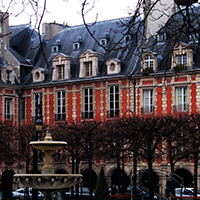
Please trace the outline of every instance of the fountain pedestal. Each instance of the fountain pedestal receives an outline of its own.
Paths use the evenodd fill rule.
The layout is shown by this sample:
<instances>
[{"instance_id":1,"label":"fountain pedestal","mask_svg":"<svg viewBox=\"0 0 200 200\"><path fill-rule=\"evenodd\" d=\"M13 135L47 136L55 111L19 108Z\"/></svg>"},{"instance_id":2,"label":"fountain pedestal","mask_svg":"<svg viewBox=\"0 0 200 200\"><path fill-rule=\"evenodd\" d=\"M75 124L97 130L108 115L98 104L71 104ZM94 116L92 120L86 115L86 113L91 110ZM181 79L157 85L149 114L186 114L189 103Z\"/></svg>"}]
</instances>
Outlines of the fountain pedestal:
<instances>
[{"instance_id":1,"label":"fountain pedestal","mask_svg":"<svg viewBox=\"0 0 200 200\"><path fill-rule=\"evenodd\" d=\"M44 151L45 153L44 161L42 170L42 174L15 174L14 177L15 180L20 182L26 187L30 187L39 190L45 194L44 200L52 200L52 194L56 191L61 189L65 189L75 185L80 182L81 182L82 175L80 174L54 174L53 160L51 155L53 151L62 149L67 143L63 141L52 141L52 138L49 130L47 130L46 136L44 141L38 141L30 142L30 143L35 149Z\"/></svg>"}]
</instances>

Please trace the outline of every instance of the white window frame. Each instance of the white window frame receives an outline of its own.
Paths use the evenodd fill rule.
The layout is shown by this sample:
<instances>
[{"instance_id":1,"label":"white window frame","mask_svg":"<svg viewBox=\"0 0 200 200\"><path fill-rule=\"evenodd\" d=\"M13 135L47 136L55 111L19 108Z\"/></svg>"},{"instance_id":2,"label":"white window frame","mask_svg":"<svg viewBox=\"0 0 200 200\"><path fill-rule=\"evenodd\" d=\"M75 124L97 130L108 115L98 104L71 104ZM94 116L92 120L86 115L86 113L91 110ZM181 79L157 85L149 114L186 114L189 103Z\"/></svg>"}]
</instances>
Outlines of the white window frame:
<instances>
[{"instance_id":1,"label":"white window frame","mask_svg":"<svg viewBox=\"0 0 200 200\"><path fill-rule=\"evenodd\" d=\"M188 110L188 88L186 87L177 87L176 90L176 105L177 111L183 111L183 112Z\"/></svg>"},{"instance_id":2,"label":"white window frame","mask_svg":"<svg viewBox=\"0 0 200 200\"><path fill-rule=\"evenodd\" d=\"M152 55L150 54L148 54L144 56L144 61L143 59L144 62L143 67L144 69L148 67L152 67L153 69L154 63L154 59Z\"/></svg>"},{"instance_id":3,"label":"white window frame","mask_svg":"<svg viewBox=\"0 0 200 200\"><path fill-rule=\"evenodd\" d=\"M58 80L63 80L65 76L65 65L57 65L57 74Z\"/></svg>"},{"instance_id":4,"label":"white window frame","mask_svg":"<svg viewBox=\"0 0 200 200\"><path fill-rule=\"evenodd\" d=\"M74 44L73 42L73 50L79 50L80 48L80 43L79 42L75 42Z\"/></svg>"},{"instance_id":5,"label":"white window frame","mask_svg":"<svg viewBox=\"0 0 200 200\"><path fill-rule=\"evenodd\" d=\"M107 39L105 38L101 39L100 40L100 44L103 46L107 45Z\"/></svg>"},{"instance_id":6,"label":"white window frame","mask_svg":"<svg viewBox=\"0 0 200 200\"><path fill-rule=\"evenodd\" d=\"M84 62L85 68L85 77L91 77L92 75L92 61L88 61L90 62Z\"/></svg>"},{"instance_id":7,"label":"white window frame","mask_svg":"<svg viewBox=\"0 0 200 200\"><path fill-rule=\"evenodd\" d=\"M92 87L88 87L90 88L84 88L83 91L83 105L84 117L82 118L91 118L91 114L93 117L93 91ZM87 112L87 116L86 114Z\"/></svg>"},{"instance_id":8,"label":"white window frame","mask_svg":"<svg viewBox=\"0 0 200 200\"><path fill-rule=\"evenodd\" d=\"M58 48L59 50L58 46L52 46L52 53L54 53L58 52Z\"/></svg>"},{"instance_id":9,"label":"white window frame","mask_svg":"<svg viewBox=\"0 0 200 200\"><path fill-rule=\"evenodd\" d=\"M56 94L57 99L56 100L56 104L57 102L56 107L56 111L57 115L61 115L61 119L64 120L62 116L63 116L64 113L65 115L65 91L63 90L59 90L61 91L57 91Z\"/></svg>"},{"instance_id":10,"label":"white window frame","mask_svg":"<svg viewBox=\"0 0 200 200\"><path fill-rule=\"evenodd\" d=\"M5 98L5 116L4 114L5 118L6 119L11 119L12 115L12 99L8 98Z\"/></svg>"},{"instance_id":11,"label":"white window frame","mask_svg":"<svg viewBox=\"0 0 200 200\"><path fill-rule=\"evenodd\" d=\"M151 89L145 89L144 91L143 89L144 104L144 113L152 113L153 111L153 90Z\"/></svg>"},{"instance_id":12,"label":"white window frame","mask_svg":"<svg viewBox=\"0 0 200 200\"><path fill-rule=\"evenodd\" d=\"M119 85L110 85L109 88L109 116L114 117L119 115ZM112 92L111 93L111 88L114 91Z\"/></svg>"},{"instance_id":13,"label":"white window frame","mask_svg":"<svg viewBox=\"0 0 200 200\"><path fill-rule=\"evenodd\" d=\"M177 64L183 64L181 65L187 66L187 54L186 53L184 54L176 55L176 60Z\"/></svg>"}]
</instances>

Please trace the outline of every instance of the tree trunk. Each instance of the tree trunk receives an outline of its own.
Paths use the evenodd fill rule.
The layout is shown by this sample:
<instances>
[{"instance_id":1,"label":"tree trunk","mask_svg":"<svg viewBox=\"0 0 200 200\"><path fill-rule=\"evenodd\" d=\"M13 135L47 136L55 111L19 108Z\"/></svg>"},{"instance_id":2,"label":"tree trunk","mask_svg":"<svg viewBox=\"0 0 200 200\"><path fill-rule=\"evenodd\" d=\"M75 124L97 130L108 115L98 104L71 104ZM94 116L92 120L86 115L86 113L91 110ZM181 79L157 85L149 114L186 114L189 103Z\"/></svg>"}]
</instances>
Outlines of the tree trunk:
<instances>
[{"instance_id":1,"label":"tree trunk","mask_svg":"<svg viewBox=\"0 0 200 200\"><path fill-rule=\"evenodd\" d=\"M90 200L94 199L93 198L92 193L92 188L93 190L92 185L92 161L90 156L89 161L89 181L90 195Z\"/></svg>"},{"instance_id":2,"label":"tree trunk","mask_svg":"<svg viewBox=\"0 0 200 200\"><path fill-rule=\"evenodd\" d=\"M72 163L72 174L74 174L74 167L75 169L74 164L75 166L74 159L74 153L71 153ZM73 200L74 197L74 187L72 185L71 190L71 196Z\"/></svg>"},{"instance_id":3,"label":"tree trunk","mask_svg":"<svg viewBox=\"0 0 200 200\"><path fill-rule=\"evenodd\" d=\"M149 159L148 164L148 176L149 190L149 200L154 200L154 196L153 185L154 185L153 181L153 177L152 164L152 159Z\"/></svg>"},{"instance_id":4,"label":"tree trunk","mask_svg":"<svg viewBox=\"0 0 200 200\"><path fill-rule=\"evenodd\" d=\"M79 174L79 160L77 157L76 162L76 174ZM77 200L79 199L79 184L76 184L76 196Z\"/></svg>"},{"instance_id":5,"label":"tree trunk","mask_svg":"<svg viewBox=\"0 0 200 200\"><path fill-rule=\"evenodd\" d=\"M137 156L135 152L134 154L134 174L133 187L133 191L134 199L136 199L136 192L137 178Z\"/></svg>"},{"instance_id":6,"label":"tree trunk","mask_svg":"<svg viewBox=\"0 0 200 200\"><path fill-rule=\"evenodd\" d=\"M118 154L117 156L117 179L118 191L120 191L120 186L121 188L120 184L121 186L121 179L120 166L120 159Z\"/></svg>"},{"instance_id":7,"label":"tree trunk","mask_svg":"<svg viewBox=\"0 0 200 200\"><path fill-rule=\"evenodd\" d=\"M197 184L198 170L198 155L197 154L199 153L195 153L194 156L194 196L197 197Z\"/></svg>"}]
</instances>

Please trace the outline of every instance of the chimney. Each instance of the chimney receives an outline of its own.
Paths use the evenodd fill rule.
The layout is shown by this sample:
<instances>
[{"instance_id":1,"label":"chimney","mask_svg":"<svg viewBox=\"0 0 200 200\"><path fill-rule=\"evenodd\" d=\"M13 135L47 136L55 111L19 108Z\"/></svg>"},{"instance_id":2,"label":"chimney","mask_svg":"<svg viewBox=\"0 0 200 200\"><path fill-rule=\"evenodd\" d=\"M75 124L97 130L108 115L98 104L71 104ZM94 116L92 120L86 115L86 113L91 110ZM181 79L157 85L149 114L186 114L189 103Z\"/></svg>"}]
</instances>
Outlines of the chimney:
<instances>
[{"instance_id":1,"label":"chimney","mask_svg":"<svg viewBox=\"0 0 200 200\"><path fill-rule=\"evenodd\" d=\"M42 26L42 34L45 34L45 38L43 39L48 40L54 37L59 32L67 27L67 25L64 26L63 24L59 24L54 21L53 23L43 23Z\"/></svg>"}]
</instances>

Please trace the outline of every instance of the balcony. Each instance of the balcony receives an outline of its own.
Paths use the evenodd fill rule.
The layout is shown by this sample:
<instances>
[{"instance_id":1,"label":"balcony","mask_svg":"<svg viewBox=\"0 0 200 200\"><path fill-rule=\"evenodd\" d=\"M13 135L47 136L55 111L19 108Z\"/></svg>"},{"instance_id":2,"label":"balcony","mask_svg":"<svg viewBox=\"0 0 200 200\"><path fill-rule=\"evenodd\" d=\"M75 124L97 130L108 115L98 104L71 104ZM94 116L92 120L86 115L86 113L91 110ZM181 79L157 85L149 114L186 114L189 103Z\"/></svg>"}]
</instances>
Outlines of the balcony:
<instances>
[{"instance_id":1,"label":"balcony","mask_svg":"<svg viewBox=\"0 0 200 200\"><path fill-rule=\"evenodd\" d=\"M149 115L154 114L155 111L155 107L151 106L144 106L146 107L142 107L141 110L141 114L144 115Z\"/></svg>"},{"instance_id":2,"label":"balcony","mask_svg":"<svg viewBox=\"0 0 200 200\"><path fill-rule=\"evenodd\" d=\"M5 120L13 120L14 116L10 114L5 114L4 117Z\"/></svg>"},{"instance_id":3,"label":"balcony","mask_svg":"<svg viewBox=\"0 0 200 200\"><path fill-rule=\"evenodd\" d=\"M107 111L107 118L110 118L119 117L120 111L121 110L117 109L115 110L111 110Z\"/></svg>"},{"instance_id":4,"label":"balcony","mask_svg":"<svg viewBox=\"0 0 200 200\"><path fill-rule=\"evenodd\" d=\"M54 117L54 121L59 121L60 120L65 121L66 119L66 113L61 113L59 114L55 114Z\"/></svg>"},{"instance_id":5,"label":"balcony","mask_svg":"<svg viewBox=\"0 0 200 200\"><path fill-rule=\"evenodd\" d=\"M82 112L81 114L81 118L84 119L93 119L93 111L88 111L86 112Z\"/></svg>"},{"instance_id":6,"label":"balcony","mask_svg":"<svg viewBox=\"0 0 200 200\"><path fill-rule=\"evenodd\" d=\"M187 113L189 110L189 105L187 104L179 104L174 106L173 105L173 110L174 112L183 113Z\"/></svg>"}]
</instances>

